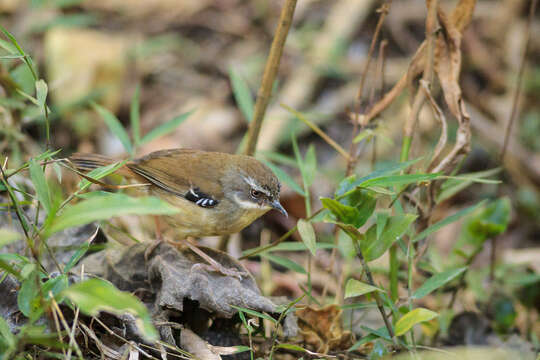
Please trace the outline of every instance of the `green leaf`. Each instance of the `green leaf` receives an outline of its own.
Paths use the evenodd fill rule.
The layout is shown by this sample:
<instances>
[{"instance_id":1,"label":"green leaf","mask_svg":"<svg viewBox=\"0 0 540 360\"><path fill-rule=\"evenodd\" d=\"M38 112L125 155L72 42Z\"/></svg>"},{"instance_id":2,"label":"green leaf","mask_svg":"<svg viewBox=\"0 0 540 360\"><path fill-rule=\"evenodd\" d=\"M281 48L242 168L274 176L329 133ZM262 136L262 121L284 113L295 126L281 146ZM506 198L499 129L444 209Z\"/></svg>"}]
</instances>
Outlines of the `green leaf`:
<instances>
[{"instance_id":1,"label":"green leaf","mask_svg":"<svg viewBox=\"0 0 540 360\"><path fill-rule=\"evenodd\" d=\"M21 238L21 234L10 229L6 228L0 228L0 249L5 246L18 240Z\"/></svg>"},{"instance_id":2,"label":"green leaf","mask_svg":"<svg viewBox=\"0 0 540 360\"><path fill-rule=\"evenodd\" d=\"M253 310L246 308L233 305L229 305L232 307L247 314L260 318L266 319L274 323L277 323L277 320L266 314Z\"/></svg>"},{"instance_id":3,"label":"green leaf","mask_svg":"<svg viewBox=\"0 0 540 360\"><path fill-rule=\"evenodd\" d=\"M35 319L42 313L43 309L40 302L40 293L38 285L37 272L35 266L31 273L26 276L22 282L21 287L18 293L17 297L17 301L19 309L25 316L31 319Z\"/></svg>"},{"instance_id":4,"label":"green leaf","mask_svg":"<svg viewBox=\"0 0 540 360\"><path fill-rule=\"evenodd\" d=\"M316 151L314 145L310 144L306 152L304 159L304 167L303 165L304 171L303 176L307 187L311 186L315 177L317 170L317 164Z\"/></svg>"},{"instance_id":5,"label":"green leaf","mask_svg":"<svg viewBox=\"0 0 540 360\"><path fill-rule=\"evenodd\" d=\"M454 249L461 248L467 245L471 245L474 247L482 246L486 239L494 237L506 231L507 226L510 220L511 203L508 197L503 197L491 202L482 209L478 211L470 217L468 219L464 225L461 238L454 244Z\"/></svg>"},{"instance_id":6,"label":"green leaf","mask_svg":"<svg viewBox=\"0 0 540 360\"><path fill-rule=\"evenodd\" d=\"M363 189L356 189L347 193L347 196L343 197L340 201L333 199L325 198L321 198L322 205L332 213L336 218L340 222L353 225L357 228L363 226L372 214L376 205L376 198L370 191Z\"/></svg>"},{"instance_id":7,"label":"green leaf","mask_svg":"<svg viewBox=\"0 0 540 360\"><path fill-rule=\"evenodd\" d=\"M140 142L141 145L145 144L157 138L165 135L173 131L195 111L190 111L185 113L184 113L175 117L167 122L153 129L142 138Z\"/></svg>"},{"instance_id":8,"label":"green leaf","mask_svg":"<svg viewBox=\"0 0 540 360\"><path fill-rule=\"evenodd\" d=\"M288 269L296 272L302 274L307 274L306 270L300 265L297 263L287 258L282 257L265 253L261 253L260 256L266 258L272 262L273 262Z\"/></svg>"},{"instance_id":9,"label":"green leaf","mask_svg":"<svg viewBox=\"0 0 540 360\"><path fill-rule=\"evenodd\" d=\"M415 299L420 299L425 296L444 285L464 272L468 267L459 267L461 268L452 269L438 273L434 275L427 280L413 293L412 298Z\"/></svg>"},{"instance_id":10,"label":"green leaf","mask_svg":"<svg viewBox=\"0 0 540 360\"><path fill-rule=\"evenodd\" d=\"M459 176L450 178L442 183L440 191L436 197L436 203L439 203L451 197L457 193L463 190L472 184L476 182L480 181L485 178L496 174L500 172L502 168L496 168L488 170L479 172L468 173L459 175Z\"/></svg>"},{"instance_id":11,"label":"green leaf","mask_svg":"<svg viewBox=\"0 0 540 360\"><path fill-rule=\"evenodd\" d=\"M128 293L120 291L110 283L100 279L94 278L72 285L62 293L77 305L82 312L90 316L96 316L101 311L106 311L118 315L129 313L133 315L137 318L136 325L145 339L152 342L158 339L158 334L152 323L151 319L145 306L134 296Z\"/></svg>"},{"instance_id":12,"label":"green leaf","mask_svg":"<svg viewBox=\"0 0 540 360\"><path fill-rule=\"evenodd\" d=\"M96 228L96 231L92 234L90 238L79 246L79 247L73 254L65 266L63 271L64 273L68 273L78 262L86 253L89 249L92 242L96 235L97 235L99 228Z\"/></svg>"},{"instance_id":13,"label":"green leaf","mask_svg":"<svg viewBox=\"0 0 540 360\"><path fill-rule=\"evenodd\" d=\"M268 248L268 252L283 251L304 251L308 249L305 243L301 242L296 242L289 241L291 242L283 242L269 249ZM320 242L315 245L315 249L332 249L336 247L333 243L322 243Z\"/></svg>"},{"instance_id":14,"label":"green leaf","mask_svg":"<svg viewBox=\"0 0 540 360\"><path fill-rule=\"evenodd\" d=\"M17 54L17 48L12 44L2 39L0 39L0 47L2 48L12 55ZM17 55L18 57L22 57L24 55Z\"/></svg>"},{"instance_id":15,"label":"green leaf","mask_svg":"<svg viewBox=\"0 0 540 360\"><path fill-rule=\"evenodd\" d=\"M390 217L390 213L387 211L381 211L376 214L376 239L378 240L387 224Z\"/></svg>"},{"instance_id":16,"label":"green leaf","mask_svg":"<svg viewBox=\"0 0 540 360\"><path fill-rule=\"evenodd\" d=\"M297 224L298 231L305 245L309 249L314 257L316 253L316 237L315 232L313 226L310 222L303 219L300 219Z\"/></svg>"},{"instance_id":17,"label":"green leaf","mask_svg":"<svg viewBox=\"0 0 540 360\"><path fill-rule=\"evenodd\" d=\"M434 180L442 176L440 173L426 174L419 173L421 174L410 174L396 175L384 176L367 180L357 186L368 188L372 186L379 186L383 187L388 186L402 186L424 181L429 181Z\"/></svg>"},{"instance_id":18,"label":"green leaf","mask_svg":"<svg viewBox=\"0 0 540 360\"><path fill-rule=\"evenodd\" d=\"M349 279L346 284L345 293L345 298L360 296L369 293L376 291L384 291L379 288L362 282L355 279Z\"/></svg>"},{"instance_id":19,"label":"green leaf","mask_svg":"<svg viewBox=\"0 0 540 360\"><path fill-rule=\"evenodd\" d=\"M133 155L133 147L126 131L120 122L114 114L100 105L96 103L92 103L93 108L98 112L103 119L106 124L111 132L119 139L122 144L124 148L129 154Z\"/></svg>"},{"instance_id":20,"label":"green leaf","mask_svg":"<svg viewBox=\"0 0 540 360\"><path fill-rule=\"evenodd\" d=\"M11 332L9 326L4 318L0 316L0 350L3 354L3 359L9 359L12 352L16 349L17 339L15 335Z\"/></svg>"},{"instance_id":21,"label":"green leaf","mask_svg":"<svg viewBox=\"0 0 540 360\"><path fill-rule=\"evenodd\" d=\"M423 308L418 308L409 312L402 317L398 320L395 326L395 330L396 336L402 336L408 331L416 324L423 322L429 321L438 316L436 312Z\"/></svg>"},{"instance_id":22,"label":"green leaf","mask_svg":"<svg viewBox=\"0 0 540 360\"><path fill-rule=\"evenodd\" d=\"M361 249L366 261L372 261L383 255L393 244L396 241L403 235L410 225L414 222L418 215L410 214L399 214L389 218L387 223L378 240L377 237L377 228L376 224L371 226L366 233L365 240L360 242Z\"/></svg>"},{"instance_id":23,"label":"green leaf","mask_svg":"<svg viewBox=\"0 0 540 360\"><path fill-rule=\"evenodd\" d=\"M422 159L423 158L418 158L405 162L401 162L389 165L384 166L377 170L365 176L360 178L355 174L344 179L338 186L336 192L336 197L342 196L348 192L354 189L368 180L382 177L398 173L406 169L410 166Z\"/></svg>"},{"instance_id":24,"label":"green leaf","mask_svg":"<svg viewBox=\"0 0 540 360\"><path fill-rule=\"evenodd\" d=\"M237 104L247 122L249 123L253 117L254 107L254 102L253 97L248 85L238 72L233 67L229 67L229 76L231 83L234 97Z\"/></svg>"},{"instance_id":25,"label":"green leaf","mask_svg":"<svg viewBox=\"0 0 540 360\"><path fill-rule=\"evenodd\" d=\"M261 161L268 166L275 174L281 182L285 184L293 190L302 196L306 195L302 188L283 170L270 162L263 160Z\"/></svg>"},{"instance_id":26,"label":"green leaf","mask_svg":"<svg viewBox=\"0 0 540 360\"><path fill-rule=\"evenodd\" d=\"M140 84L137 84L136 88L131 101L130 108L130 119L133 141L135 145L139 145L140 141Z\"/></svg>"},{"instance_id":27,"label":"green leaf","mask_svg":"<svg viewBox=\"0 0 540 360\"><path fill-rule=\"evenodd\" d=\"M53 220L48 230L49 234L71 227L83 225L95 221L108 219L115 216L130 214L137 214L170 215L178 212L178 209L167 203L155 197L145 197L135 198L122 194L117 194L111 193L110 195L91 198L68 207L58 216Z\"/></svg>"},{"instance_id":28,"label":"green leaf","mask_svg":"<svg viewBox=\"0 0 540 360\"><path fill-rule=\"evenodd\" d=\"M420 233L416 235L413 239L413 243L421 240L425 238L435 232L439 230L443 227L458 220L467 215L473 212L481 206L485 205L486 201L481 201L479 203L461 210L451 215L446 217L442 220L430 226Z\"/></svg>"},{"instance_id":29,"label":"green leaf","mask_svg":"<svg viewBox=\"0 0 540 360\"><path fill-rule=\"evenodd\" d=\"M122 161L118 162L101 167L94 169L86 174L86 176L96 180L98 180L113 173L125 164L127 160ZM89 187L92 183L86 179L84 179L79 182L78 187L80 191L82 191Z\"/></svg>"},{"instance_id":30,"label":"green leaf","mask_svg":"<svg viewBox=\"0 0 540 360\"><path fill-rule=\"evenodd\" d=\"M39 106L43 114L44 115L45 115L46 107L46 101L48 90L47 83L42 79L39 80L35 82L36 94L36 98L39 104Z\"/></svg>"},{"instance_id":31,"label":"green leaf","mask_svg":"<svg viewBox=\"0 0 540 360\"><path fill-rule=\"evenodd\" d=\"M52 206L49 188L43 172L41 167L32 159L29 163L29 170L31 179L34 185L37 196L39 201L42 205L44 209L48 215L51 210Z\"/></svg>"}]
</instances>

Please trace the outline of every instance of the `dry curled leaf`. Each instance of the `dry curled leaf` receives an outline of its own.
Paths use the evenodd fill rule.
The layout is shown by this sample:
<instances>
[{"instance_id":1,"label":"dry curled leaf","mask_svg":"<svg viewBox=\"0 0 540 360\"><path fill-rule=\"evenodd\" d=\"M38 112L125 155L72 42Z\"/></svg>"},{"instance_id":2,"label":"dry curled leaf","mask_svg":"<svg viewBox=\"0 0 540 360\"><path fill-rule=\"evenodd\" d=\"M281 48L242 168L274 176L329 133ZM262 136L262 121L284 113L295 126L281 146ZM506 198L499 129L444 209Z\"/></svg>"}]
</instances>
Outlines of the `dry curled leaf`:
<instances>
[{"instance_id":1,"label":"dry curled leaf","mask_svg":"<svg viewBox=\"0 0 540 360\"><path fill-rule=\"evenodd\" d=\"M300 333L303 335L305 342L313 346L317 352L326 354L331 350L344 350L352 346L353 340L353 336L350 331L344 331L341 324L341 320L342 311L337 305L333 304L319 309L309 306L295 312L299 319Z\"/></svg>"}]
</instances>

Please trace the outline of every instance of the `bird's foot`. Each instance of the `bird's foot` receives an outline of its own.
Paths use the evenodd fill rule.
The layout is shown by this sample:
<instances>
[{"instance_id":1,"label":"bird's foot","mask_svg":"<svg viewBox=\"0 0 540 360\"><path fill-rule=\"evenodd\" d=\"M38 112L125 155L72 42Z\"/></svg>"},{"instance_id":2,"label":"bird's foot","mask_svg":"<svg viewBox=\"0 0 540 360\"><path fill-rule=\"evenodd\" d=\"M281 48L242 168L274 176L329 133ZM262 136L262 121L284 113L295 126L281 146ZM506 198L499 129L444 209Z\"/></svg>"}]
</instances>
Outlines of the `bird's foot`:
<instances>
[{"instance_id":1,"label":"bird's foot","mask_svg":"<svg viewBox=\"0 0 540 360\"><path fill-rule=\"evenodd\" d=\"M246 277L250 274L247 272L231 268L227 268L220 264L216 262L211 264L204 264L200 263L192 265L192 270L200 269L209 272L217 272L225 276L232 277L236 278L241 281L242 277Z\"/></svg>"}]
</instances>

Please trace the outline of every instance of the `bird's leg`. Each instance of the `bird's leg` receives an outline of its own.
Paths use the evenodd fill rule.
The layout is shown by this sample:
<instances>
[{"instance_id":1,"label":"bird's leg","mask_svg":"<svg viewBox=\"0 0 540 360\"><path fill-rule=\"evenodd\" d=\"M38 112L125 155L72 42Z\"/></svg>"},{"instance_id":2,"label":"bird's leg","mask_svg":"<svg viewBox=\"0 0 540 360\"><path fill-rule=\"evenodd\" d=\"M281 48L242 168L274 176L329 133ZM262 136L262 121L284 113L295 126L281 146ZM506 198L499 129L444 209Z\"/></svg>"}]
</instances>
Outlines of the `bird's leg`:
<instances>
[{"instance_id":1,"label":"bird's leg","mask_svg":"<svg viewBox=\"0 0 540 360\"><path fill-rule=\"evenodd\" d=\"M209 264L196 264L196 266L203 267L208 270L221 273L226 276L229 276L237 278L241 280L243 275L247 277L248 273L234 269L226 268L204 252L191 242L190 238L186 238L183 242L188 246L190 250L191 250L205 260Z\"/></svg>"},{"instance_id":2,"label":"bird's leg","mask_svg":"<svg viewBox=\"0 0 540 360\"><path fill-rule=\"evenodd\" d=\"M147 261L152 252L163 242L163 238L161 230L160 221L159 217L158 216L154 216L155 230L156 239L153 243L148 246L144 253L144 257L146 261Z\"/></svg>"},{"instance_id":3,"label":"bird's leg","mask_svg":"<svg viewBox=\"0 0 540 360\"><path fill-rule=\"evenodd\" d=\"M156 238L160 243L163 239L162 233L161 231L160 220L158 216L154 216L155 228Z\"/></svg>"}]
</instances>

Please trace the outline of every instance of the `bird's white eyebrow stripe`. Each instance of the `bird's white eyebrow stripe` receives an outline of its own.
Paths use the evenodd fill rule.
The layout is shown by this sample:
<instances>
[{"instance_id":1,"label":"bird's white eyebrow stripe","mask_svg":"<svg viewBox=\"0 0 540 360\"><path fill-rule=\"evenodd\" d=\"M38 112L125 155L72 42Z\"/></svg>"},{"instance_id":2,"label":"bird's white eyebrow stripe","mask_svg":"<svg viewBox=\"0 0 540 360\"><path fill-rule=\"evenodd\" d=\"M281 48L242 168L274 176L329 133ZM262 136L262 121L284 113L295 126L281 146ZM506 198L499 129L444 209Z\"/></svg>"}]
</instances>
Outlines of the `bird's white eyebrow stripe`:
<instances>
[{"instance_id":1,"label":"bird's white eyebrow stripe","mask_svg":"<svg viewBox=\"0 0 540 360\"><path fill-rule=\"evenodd\" d=\"M271 196L270 192L266 189L265 189L258 185L254 179L248 176L243 176L244 181L254 189L261 192L270 197Z\"/></svg>"}]
</instances>

